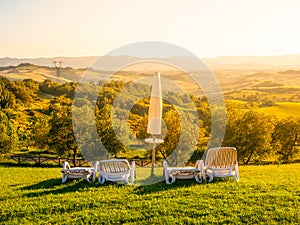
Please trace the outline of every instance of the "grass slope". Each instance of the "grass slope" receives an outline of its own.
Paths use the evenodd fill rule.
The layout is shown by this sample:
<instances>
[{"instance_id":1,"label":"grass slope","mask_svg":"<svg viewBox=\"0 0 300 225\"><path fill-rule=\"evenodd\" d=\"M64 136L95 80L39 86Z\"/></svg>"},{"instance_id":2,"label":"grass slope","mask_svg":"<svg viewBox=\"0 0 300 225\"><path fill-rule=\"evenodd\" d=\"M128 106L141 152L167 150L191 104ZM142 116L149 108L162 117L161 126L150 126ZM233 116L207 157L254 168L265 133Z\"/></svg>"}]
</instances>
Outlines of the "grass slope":
<instances>
[{"instance_id":1,"label":"grass slope","mask_svg":"<svg viewBox=\"0 0 300 225\"><path fill-rule=\"evenodd\" d=\"M299 117L300 115L300 103L296 102L277 102L275 106L267 107L260 108L260 110L270 115L275 115L279 118L286 118L289 116Z\"/></svg>"},{"instance_id":2,"label":"grass slope","mask_svg":"<svg viewBox=\"0 0 300 225\"><path fill-rule=\"evenodd\" d=\"M254 166L240 167L241 182L235 182L231 179L220 179L213 183L207 184L197 184L193 181L179 181L174 185L167 186L164 182L148 186L140 186L135 185L127 186L109 183L103 186L98 183L90 184L81 180L70 181L66 184L60 184L60 168L34 168L0 167L0 203L1 213L0 222L7 224L145 224L240 224L244 223L251 224L299 224L300 176L300 164L284 165Z\"/></svg>"}]
</instances>

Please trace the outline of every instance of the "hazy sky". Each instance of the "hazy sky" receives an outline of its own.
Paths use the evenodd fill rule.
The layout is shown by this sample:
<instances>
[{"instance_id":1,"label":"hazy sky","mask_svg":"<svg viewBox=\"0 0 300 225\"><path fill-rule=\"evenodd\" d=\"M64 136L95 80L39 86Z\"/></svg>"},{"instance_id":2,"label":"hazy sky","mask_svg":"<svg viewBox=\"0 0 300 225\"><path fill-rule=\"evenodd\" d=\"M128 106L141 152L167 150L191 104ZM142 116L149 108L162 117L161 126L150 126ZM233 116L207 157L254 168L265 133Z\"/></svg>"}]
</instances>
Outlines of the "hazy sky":
<instances>
[{"instance_id":1,"label":"hazy sky","mask_svg":"<svg viewBox=\"0 0 300 225\"><path fill-rule=\"evenodd\" d=\"M201 57L213 57L221 55L279 55L300 53L300 31L299 27L300 17L300 0L294 0L178 0L148 0L96 0L0 0L0 57L35 57L102 55L111 50L120 46L134 42L143 41L163 41L178 45L187 49Z\"/></svg>"}]
</instances>

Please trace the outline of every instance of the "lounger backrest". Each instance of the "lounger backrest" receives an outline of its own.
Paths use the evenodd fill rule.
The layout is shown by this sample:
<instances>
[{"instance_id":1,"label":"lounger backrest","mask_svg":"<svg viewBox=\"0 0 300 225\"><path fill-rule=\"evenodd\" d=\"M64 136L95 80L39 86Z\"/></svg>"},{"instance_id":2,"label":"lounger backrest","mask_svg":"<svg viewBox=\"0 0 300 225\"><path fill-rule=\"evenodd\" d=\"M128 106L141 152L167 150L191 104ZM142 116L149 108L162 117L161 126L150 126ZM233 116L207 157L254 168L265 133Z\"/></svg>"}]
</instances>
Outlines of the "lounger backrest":
<instances>
[{"instance_id":1,"label":"lounger backrest","mask_svg":"<svg viewBox=\"0 0 300 225\"><path fill-rule=\"evenodd\" d=\"M103 160L101 161L99 166L101 171L108 173L113 173L128 172L130 170L130 166L128 161L126 160Z\"/></svg>"},{"instance_id":2,"label":"lounger backrest","mask_svg":"<svg viewBox=\"0 0 300 225\"><path fill-rule=\"evenodd\" d=\"M218 148L213 148L209 149L206 155L205 165L208 167L213 168L233 168L235 165L237 161L237 153L236 148L232 147L220 147Z\"/></svg>"}]
</instances>

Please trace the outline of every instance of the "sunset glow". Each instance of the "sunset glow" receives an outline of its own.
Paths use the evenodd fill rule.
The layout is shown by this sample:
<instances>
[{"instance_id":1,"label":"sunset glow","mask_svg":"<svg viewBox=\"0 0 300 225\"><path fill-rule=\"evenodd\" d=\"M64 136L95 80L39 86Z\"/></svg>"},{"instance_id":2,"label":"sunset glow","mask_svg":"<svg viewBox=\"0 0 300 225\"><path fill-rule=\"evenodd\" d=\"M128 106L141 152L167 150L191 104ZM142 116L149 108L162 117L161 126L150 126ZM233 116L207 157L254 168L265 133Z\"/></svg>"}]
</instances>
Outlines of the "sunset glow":
<instances>
[{"instance_id":1,"label":"sunset glow","mask_svg":"<svg viewBox=\"0 0 300 225\"><path fill-rule=\"evenodd\" d=\"M55 0L51 1L25 0L0 1L0 25L1 29L0 42L0 57L39 57L101 55L124 44L141 41L162 41L172 43L188 49L201 57L214 57L222 55L279 55L300 53L300 33L298 27L300 2L296 0L280 1L239 0L187 1L137 1L133 0L125 1L103 1Z\"/></svg>"}]
</instances>

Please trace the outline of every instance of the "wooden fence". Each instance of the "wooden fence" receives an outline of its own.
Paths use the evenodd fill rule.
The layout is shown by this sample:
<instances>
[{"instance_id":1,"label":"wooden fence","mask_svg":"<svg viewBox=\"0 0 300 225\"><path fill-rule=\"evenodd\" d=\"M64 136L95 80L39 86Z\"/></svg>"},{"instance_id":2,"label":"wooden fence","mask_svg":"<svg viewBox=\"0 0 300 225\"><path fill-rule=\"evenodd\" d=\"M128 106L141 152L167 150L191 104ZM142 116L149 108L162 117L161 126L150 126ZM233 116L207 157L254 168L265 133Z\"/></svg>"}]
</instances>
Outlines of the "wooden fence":
<instances>
[{"instance_id":1,"label":"wooden fence","mask_svg":"<svg viewBox=\"0 0 300 225\"><path fill-rule=\"evenodd\" d=\"M151 160L147 159L131 159L128 161L135 161L135 165L141 167L150 166L151 164ZM155 165L162 167L163 167L163 162L161 161L157 161L156 160Z\"/></svg>"},{"instance_id":2,"label":"wooden fence","mask_svg":"<svg viewBox=\"0 0 300 225\"><path fill-rule=\"evenodd\" d=\"M30 164L34 164L35 165L40 166L43 164L49 164L58 166L62 166L65 161L68 161L71 165L73 164L73 160L72 159L64 158L52 158L40 156L30 156L14 154L10 156L10 158L17 162L18 165ZM151 164L151 160L147 159L127 159L130 161L135 161L135 165L141 167L150 166ZM79 166L89 166L92 164L84 159L76 159L76 165ZM163 162L158 160L155 164L158 166L162 167L163 166Z\"/></svg>"},{"instance_id":3,"label":"wooden fence","mask_svg":"<svg viewBox=\"0 0 300 225\"><path fill-rule=\"evenodd\" d=\"M16 155L11 155L10 158L17 162L18 165L27 164L34 164L39 166L40 165L45 164L49 164L53 165L62 166L65 161L73 162L72 159L62 158L52 158L40 156L34 156ZM83 159L76 159L76 165L79 166L89 166L89 162Z\"/></svg>"}]
</instances>

